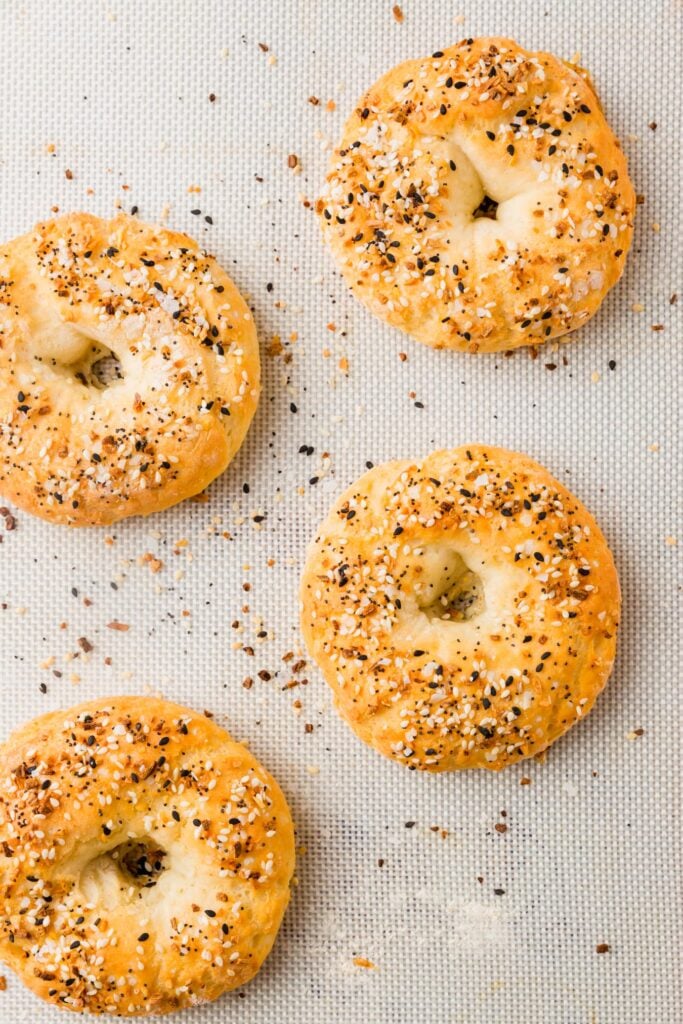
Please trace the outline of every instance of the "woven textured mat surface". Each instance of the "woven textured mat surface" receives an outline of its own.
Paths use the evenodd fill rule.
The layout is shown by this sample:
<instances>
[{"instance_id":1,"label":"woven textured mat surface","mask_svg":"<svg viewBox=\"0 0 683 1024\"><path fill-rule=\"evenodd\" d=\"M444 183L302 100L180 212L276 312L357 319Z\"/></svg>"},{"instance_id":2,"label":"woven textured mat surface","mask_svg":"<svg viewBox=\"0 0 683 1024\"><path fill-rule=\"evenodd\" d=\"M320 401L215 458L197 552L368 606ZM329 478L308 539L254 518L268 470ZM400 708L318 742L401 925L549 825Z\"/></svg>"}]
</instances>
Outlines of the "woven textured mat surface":
<instances>
[{"instance_id":1,"label":"woven textured mat surface","mask_svg":"<svg viewBox=\"0 0 683 1024\"><path fill-rule=\"evenodd\" d=\"M219 257L254 307L262 345L265 391L242 453L201 503L188 503L148 521L126 521L110 531L68 531L18 514L14 531L0 523L0 734L41 711L116 692L156 691L199 709L209 708L273 770L290 798L302 848L292 904L271 959L249 987L177 1018L202 1024L222 1021L375 1024L675 1024L683 997L674 963L683 928L680 888L680 637L681 476L678 458L683 294L681 267L681 2L402 0L402 23L385 0L37 2L1 2L5 95L0 142L1 237L20 234L55 207L109 214L118 205L193 233ZM615 552L625 598L616 672L592 715L551 751L544 765L531 762L494 775L420 776L400 769L362 746L336 716L321 676L310 663L295 676L283 656L299 650L296 590L306 543L332 500L366 465L470 441L526 450L566 482L597 516ZM627 274L589 325L558 351L477 358L426 350L373 319L349 296L325 251L310 207L325 173L329 146L361 91L393 64L478 34L500 34L568 58L579 52L626 152L641 204ZM57 1010L41 1007L10 974L0 998L0 1022L64 1021ZM290 154L300 157L300 175L287 166ZM126 633L107 628L114 619L131 626ZM376 970L353 965L366 957Z\"/></svg>"}]
</instances>

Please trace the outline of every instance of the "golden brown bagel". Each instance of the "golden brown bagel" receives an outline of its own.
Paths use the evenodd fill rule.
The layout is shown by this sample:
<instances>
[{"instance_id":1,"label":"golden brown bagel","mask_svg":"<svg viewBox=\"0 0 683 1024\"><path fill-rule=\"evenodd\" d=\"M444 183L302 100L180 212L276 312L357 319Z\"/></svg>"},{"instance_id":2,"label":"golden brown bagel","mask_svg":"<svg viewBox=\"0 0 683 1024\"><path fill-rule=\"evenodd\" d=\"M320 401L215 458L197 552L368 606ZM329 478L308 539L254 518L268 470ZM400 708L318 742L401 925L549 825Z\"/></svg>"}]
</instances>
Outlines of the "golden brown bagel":
<instances>
[{"instance_id":1,"label":"golden brown bagel","mask_svg":"<svg viewBox=\"0 0 683 1024\"><path fill-rule=\"evenodd\" d=\"M212 999L252 979L269 953L287 904L294 861L293 829L288 807L276 782L243 746L203 715L156 698L120 697L95 701L39 717L18 730L0 750L0 956L41 998L67 1009L125 1016L165 1013Z\"/></svg>"},{"instance_id":2,"label":"golden brown bagel","mask_svg":"<svg viewBox=\"0 0 683 1024\"><path fill-rule=\"evenodd\" d=\"M190 237L122 215L110 220L76 212L45 223L0 249L0 493L24 509L55 522L83 525L109 524L129 515L150 515L199 492L226 468L240 446L257 405L259 390L259 355L255 328L249 309L226 273ZM102 385L92 368L113 353L119 360L123 377Z\"/></svg>"},{"instance_id":3,"label":"golden brown bagel","mask_svg":"<svg viewBox=\"0 0 683 1024\"><path fill-rule=\"evenodd\" d=\"M432 453L420 462L396 461L373 468L343 494L321 526L311 546L302 579L302 627L308 648L332 688L339 711L364 742L411 768L435 771L479 767L496 770L543 751L589 710L608 677L614 660L620 599L618 579L610 551L599 528L585 507L542 467L524 455L492 447L472 446Z\"/></svg>"},{"instance_id":4,"label":"golden brown bagel","mask_svg":"<svg viewBox=\"0 0 683 1024\"><path fill-rule=\"evenodd\" d=\"M484 352L538 344L576 329L593 314L621 275L631 240L635 198L620 147L607 123L587 73L546 53L529 53L507 38L467 39L429 58L406 61L383 76L361 100L347 122L318 206L326 239L352 291L373 313L432 347Z\"/></svg>"}]
</instances>

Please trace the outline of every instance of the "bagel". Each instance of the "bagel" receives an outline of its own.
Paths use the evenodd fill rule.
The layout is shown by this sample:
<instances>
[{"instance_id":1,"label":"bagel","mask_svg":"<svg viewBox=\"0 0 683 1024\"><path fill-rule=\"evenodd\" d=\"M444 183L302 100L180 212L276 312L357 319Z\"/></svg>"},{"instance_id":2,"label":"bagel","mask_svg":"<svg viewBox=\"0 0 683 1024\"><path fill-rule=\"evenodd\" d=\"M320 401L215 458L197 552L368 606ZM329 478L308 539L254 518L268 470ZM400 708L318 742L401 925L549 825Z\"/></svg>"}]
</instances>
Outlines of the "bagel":
<instances>
[{"instance_id":1,"label":"bagel","mask_svg":"<svg viewBox=\"0 0 683 1024\"><path fill-rule=\"evenodd\" d=\"M362 740L408 767L434 772L475 767L497 770L541 752L588 712L609 675L614 658L620 602L619 582L607 543L590 513L547 470L524 455L491 447L475 446L431 453L420 462L396 461L371 469L342 495L320 528L310 548L302 579L302 628L308 648L332 688L337 708Z\"/></svg>"},{"instance_id":2,"label":"bagel","mask_svg":"<svg viewBox=\"0 0 683 1024\"><path fill-rule=\"evenodd\" d=\"M317 207L327 241L352 291L376 315L430 346L476 352L488 352L538 344L566 334L586 322L621 275L631 241L635 197L621 149L607 123L587 72L546 53L529 53L507 38L468 39L429 58L406 61L383 76L363 97L346 124Z\"/></svg>"},{"instance_id":3,"label":"bagel","mask_svg":"<svg viewBox=\"0 0 683 1024\"><path fill-rule=\"evenodd\" d=\"M127 516L152 514L199 492L227 467L242 442L256 407L259 391L259 355L255 328L249 309L225 271L188 236L120 215L109 221L81 212L45 222L0 249L0 493L21 508L51 521L76 525L107 525ZM99 374L112 355L119 361L121 378Z\"/></svg>"},{"instance_id":4,"label":"bagel","mask_svg":"<svg viewBox=\"0 0 683 1024\"><path fill-rule=\"evenodd\" d=\"M120 697L95 701L39 717L18 730L0 750L0 957L42 998L64 1009L122 1016L161 1014L213 999L253 978L269 953L287 905L294 862L293 826L285 799L276 782L244 747L204 715L156 698Z\"/></svg>"}]
</instances>

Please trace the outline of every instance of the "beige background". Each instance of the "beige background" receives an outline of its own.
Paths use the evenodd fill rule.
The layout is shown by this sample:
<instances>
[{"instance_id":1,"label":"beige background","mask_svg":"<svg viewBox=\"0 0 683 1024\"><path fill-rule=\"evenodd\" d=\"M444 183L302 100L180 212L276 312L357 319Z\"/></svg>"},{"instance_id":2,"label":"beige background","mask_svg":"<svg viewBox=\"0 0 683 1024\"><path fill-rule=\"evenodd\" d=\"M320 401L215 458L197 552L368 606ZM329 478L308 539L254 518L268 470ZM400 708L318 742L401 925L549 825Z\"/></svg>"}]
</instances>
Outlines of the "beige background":
<instances>
[{"instance_id":1,"label":"beige background","mask_svg":"<svg viewBox=\"0 0 683 1024\"><path fill-rule=\"evenodd\" d=\"M562 3L404 0L402 25L384 0L205 2L12 1L0 3L4 60L0 170L2 238L22 232L56 206L110 213L118 203L197 234L222 260L254 305L263 347L265 384L262 404L242 454L202 504L189 504L145 522L125 522L111 532L71 532L20 516L0 546L0 732L41 711L110 693L158 689L173 699L212 710L274 770L290 797L302 845L296 893L273 957L253 985L181 1020L368 1024L675 1024L682 995L673 964L683 928L680 895L680 524L679 413L683 298L681 269L681 4L675 0ZM362 747L332 711L327 690L313 665L300 674L309 684L284 689L293 676L282 655L298 649L296 586L306 542L334 496L372 462L471 440L517 447L540 459L593 509L614 548L623 584L625 611L617 671L592 716L554 749L543 766L532 763L497 776L423 777L403 771ZM327 160L325 149L363 88L397 61L484 33L514 35L521 43L570 57L579 50L626 151L642 204L626 276L589 327L557 353L475 358L425 350L370 318L348 295L321 245L314 217L301 198L316 196ZM0 996L0 1021L16 1024L65 1020L56 1010L44 1010L11 978ZM265 354L274 334L286 341L291 362ZM150 551L164 563L158 574L138 561ZM376 971L353 967L354 955L374 961ZM292 153L302 158L300 176L286 167ZM106 628L114 618L131 625L126 634ZM95 645L89 657L79 652L79 636Z\"/></svg>"}]
</instances>

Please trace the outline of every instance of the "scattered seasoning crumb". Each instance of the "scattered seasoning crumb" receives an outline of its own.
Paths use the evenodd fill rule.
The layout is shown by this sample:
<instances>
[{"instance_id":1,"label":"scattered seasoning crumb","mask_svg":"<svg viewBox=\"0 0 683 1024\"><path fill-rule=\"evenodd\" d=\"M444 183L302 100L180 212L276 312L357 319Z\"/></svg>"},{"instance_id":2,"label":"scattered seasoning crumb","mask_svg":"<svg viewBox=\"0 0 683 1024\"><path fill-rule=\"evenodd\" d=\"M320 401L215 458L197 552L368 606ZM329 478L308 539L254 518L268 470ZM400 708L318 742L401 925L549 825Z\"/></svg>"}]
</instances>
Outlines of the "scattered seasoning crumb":
<instances>
[{"instance_id":1,"label":"scattered seasoning crumb","mask_svg":"<svg viewBox=\"0 0 683 1024\"><path fill-rule=\"evenodd\" d=\"M147 552L142 557L142 562L148 566L153 574L157 574L162 569L164 565L163 561L154 556L151 552Z\"/></svg>"},{"instance_id":2,"label":"scattered seasoning crumb","mask_svg":"<svg viewBox=\"0 0 683 1024\"><path fill-rule=\"evenodd\" d=\"M634 741L641 737L645 732L644 728L640 727L630 731L626 734L628 741Z\"/></svg>"},{"instance_id":3,"label":"scattered seasoning crumb","mask_svg":"<svg viewBox=\"0 0 683 1024\"><path fill-rule=\"evenodd\" d=\"M287 160L287 166L291 169L296 171L300 171L300 164L299 157L295 154L289 154Z\"/></svg>"},{"instance_id":4,"label":"scattered seasoning crumb","mask_svg":"<svg viewBox=\"0 0 683 1024\"><path fill-rule=\"evenodd\" d=\"M307 765L306 768L307 774L312 777L319 775L320 771L319 766L313 765Z\"/></svg>"},{"instance_id":5,"label":"scattered seasoning crumb","mask_svg":"<svg viewBox=\"0 0 683 1024\"><path fill-rule=\"evenodd\" d=\"M65 176L67 180L73 180L74 176L73 172L69 169L65 169Z\"/></svg>"},{"instance_id":6,"label":"scattered seasoning crumb","mask_svg":"<svg viewBox=\"0 0 683 1024\"><path fill-rule=\"evenodd\" d=\"M85 637L79 637L77 642L82 651L86 653L90 653L94 648L93 644Z\"/></svg>"},{"instance_id":7,"label":"scattered seasoning crumb","mask_svg":"<svg viewBox=\"0 0 683 1024\"><path fill-rule=\"evenodd\" d=\"M214 93L210 93L209 96L209 101L210 103L214 103L216 100L216 96Z\"/></svg>"},{"instance_id":8,"label":"scattered seasoning crumb","mask_svg":"<svg viewBox=\"0 0 683 1024\"><path fill-rule=\"evenodd\" d=\"M653 332L660 332L665 330L664 325L660 323L655 324L651 325L651 328Z\"/></svg>"},{"instance_id":9,"label":"scattered seasoning crumb","mask_svg":"<svg viewBox=\"0 0 683 1024\"><path fill-rule=\"evenodd\" d=\"M377 865L380 869L381 868L383 867L385 863L385 859L380 857L377 861Z\"/></svg>"},{"instance_id":10,"label":"scattered seasoning crumb","mask_svg":"<svg viewBox=\"0 0 683 1024\"><path fill-rule=\"evenodd\" d=\"M596 383L600 382L601 376L600 378L600 374L598 371L594 371L591 375L591 381L592 383Z\"/></svg>"},{"instance_id":11,"label":"scattered seasoning crumb","mask_svg":"<svg viewBox=\"0 0 683 1024\"><path fill-rule=\"evenodd\" d=\"M377 966L370 960L364 957L357 956L353 958L354 965L360 968L377 970Z\"/></svg>"},{"instance_id":12,"label":"scattered seasoning crumb","mask_svg":"<svg viewBox=\"0 0 683 1024\"><path fill-rule=\"evenodd\" d=\"M394 18L398 23L402 23L404 19L404 15L401 7L397 4L395 4L392 9L392 13Z\"/></svg>"},{"instance_id":13,"label":"scattered seasoning crumb","mask_svg":"<svg viewBox=\"0 0 683 1024\"><path fill-rule=\"evenodd\" d=\"M307 102L313 106L318 106L320 103L320 99L314 95L310 95Z\"/></svg>"},{"instance_id":14,"label":"scattered seasoning crumb","mask_svg":"<svg viewBox=\"0 0 683 1024\"><path fill-rule=\"evenodd\" d=\"M4 527L7 532L11 532L16 529L17 523L15 516L10 511L8 508L3 506L4 507L0 507L0 516L4 521Z\"/></svg>"},{"instance_id":15,"label":"scattered seasoning crumb","mask_svg":"<svg viewBox=\"0 0 683 1024\"><path fill-rule=\"evenodd\" d=\"M600 954L604 954L610 952L610 945L606 943L600 943L596 945L596 953Z\"/></svg>"},{"instance_id":16,"label":"scattered seasoning crumb","mask_svg":"<svg viewBox=\"0 0 683 1024\"><path fill-rule=\"evenodd\" d=\"M669 534L665 539L666 545L670 547L676 547L678 543L677 538Z\"/></svg>"},{"instance_id":17,"label":"scattered seasoning crumb","mask_svg":"<svg viewBox=\"0 0 683 1024\"><path fill-rule=\"evenodd\" d=\"M653 121L651 122L650 122L648 126L650 130L655 131L657 128L657 122Z\"/></svg>"},{"instance_id":18,"label":"scattered seasoning crumb","mask_svg":"<svg viewBox=\"0 0 683 1024\"><path fill-rule=\"evenodd\" d=\"M0 991L5 991L7 987L7 981L5 976L4 975L0 975Z\"/></svg>"},{"instance_id":19,"label":"scattered seasoning crumb","mask_svg":"<svg viewBox=\"0 0 683 1024\"><path fill-rule=\"evenodd\" d=\"M127 624L120 622L116 620L107 623L107 628L117 631L125 632L129 630L130 626Z\"/></svg>"},{"instance_id":20,"label":"scattered seasoning crumb","mask_svg":"<svg viewBox=\"0 0 683 1024\"><path fill-rule=\"evenodd\" d=\"M505 890L501 888L495 888L493 891L495 895L500 896L504 895L505 894Z\"/></svg>"},{"instance_id":21,"label":"scattered seasoning crumb","mask_svg":"<svg viewBox=\"0 0 683 1024\"><path fill-rule=\"evenodd\" d=\"M503 823L496 823L494 827L497 833L503 834L507 832L508 828L507 824Z\"/></svg>"},{"instance_id":22,"label":"scattered seasoning crumb","mask_svg":"<svg viewBox=\"0 0 683 1024\"><path fill-rule=\"evenodd\" d=\"M532 781L531 778L525 776L520 779L520 785L525 786L530 785Z\"/></svg>"}]
</instances>

